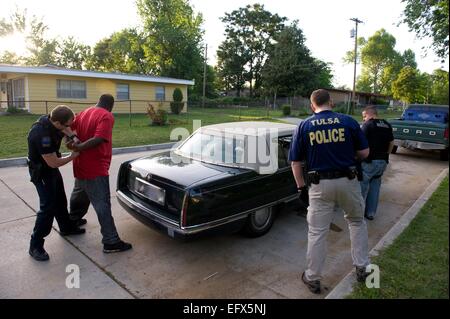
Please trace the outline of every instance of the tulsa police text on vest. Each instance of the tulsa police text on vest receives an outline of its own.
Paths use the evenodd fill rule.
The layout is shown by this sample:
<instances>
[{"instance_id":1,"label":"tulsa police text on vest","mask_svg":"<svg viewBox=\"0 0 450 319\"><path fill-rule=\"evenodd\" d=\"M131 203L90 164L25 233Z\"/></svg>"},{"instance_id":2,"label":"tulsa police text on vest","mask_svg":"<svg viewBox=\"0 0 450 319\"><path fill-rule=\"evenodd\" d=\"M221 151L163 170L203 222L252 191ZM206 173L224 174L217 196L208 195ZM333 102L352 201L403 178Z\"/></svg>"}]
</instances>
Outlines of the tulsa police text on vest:
<instances>
[{"instance_id":1,"label":"tulsa police text on vest","mask_svg":"<svg viewBox=\"0 0 450 319\"><path fill-rule=\"evenodd\" d=\"M317 130L313 132L309 132L309 138L311 146L315 144L323 144L330 143L345 142L345 128L335 128L331 129L327 129ZM339 118L335 117L336 118L320 119L311 120L311 124L314 126L331 125L336 124L340 124Z\"/></svg>"}]
</instances>

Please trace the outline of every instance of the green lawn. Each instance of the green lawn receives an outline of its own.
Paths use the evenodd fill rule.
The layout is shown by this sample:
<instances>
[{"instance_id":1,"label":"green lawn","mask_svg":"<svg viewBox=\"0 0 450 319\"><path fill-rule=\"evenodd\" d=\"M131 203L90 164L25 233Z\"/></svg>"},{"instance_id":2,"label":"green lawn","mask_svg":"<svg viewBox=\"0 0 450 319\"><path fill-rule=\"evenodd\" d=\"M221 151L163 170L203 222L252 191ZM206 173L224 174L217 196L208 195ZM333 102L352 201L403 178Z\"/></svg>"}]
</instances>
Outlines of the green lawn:
<instances>
[{"instance_id":1,"label":"green lawn","mask_svg":"<svg viewBox=\"0 0 450 319\"><path fill-rule=\"evenodd\" d=\"M274 121L283 116L281 110L272 110L268 111L263 108L233 109L204 109L190 107L188 114L173 115L169 114L169 119L170 125L161 127L149 125L149 118L144 114L133 114L131 117L131 128L129 115L125 114L115 114L116 121L113 133L113 147L123 147L168 142L170 141L170 132L177 127L185 127L192 133L192 126L193 120L201 120L201 126L226 122L239 121L267 120ZM26 138L31 124L40 116L36 115L11 115L9 116L0 116L0 158L9 158L25 156L27 152L27 145ZM400 113L383 113L382 116L388 118L398 117ZM354 118L361 122L361 114L356 114ZM299 111L294 111L293 116L297 115Z\"/></svg>"},{"instance_id":2,"label":"green lawn","mask_svg":"<svg viewBox=\"0 0 450 319\"><path fill-rule=\"evenodd\" d=\"M380 118L389 119L399 118L401 116L402 112L400 111L393 111L389 110L383 111L384 110L379 110L379 116ZM356 119L358 122L362 122L362 116L360 112L354 114L356 115L351 116Z\"/></svg>"},{"instance_id":3,"label":"green lawn","mask_svg":"<svg viewBox=\"0 0 450 319\"><path fill-rule=\"evenodd\" d=\"M239 109L212 109L190 108L188 114L173 115L169 115L169 125L161 127L149 125L149 118L144 114L133 114L131 117L131 128L130 123L129 115L125 114L115 114L115 125L113 133L113 147L120 147L142 145L167 142L170 142L170 133L174 128L183 127L192 132L193 120L201 120L201 126L212 124L236 121L244 121L263 120L276 121L276 118L282 116L282 112L278 110L268 112L264 109L259 108ZM31 125L40 116L36 115L10 115L8 116L0 116L0 158L9 158L26 156L27 152L27 143L26 138Z\"/></svg>"},{"instance_id":4,"label":"green lawn","mask_svg":"<svg viewBox=\"0 0 450 319\"><path fill-rule=\"evenodd\" d=\"M366 299L377 298L399 298L404 299L409 298L422 299L427 298L438 299L449 299L449 293L449 181L447 177L403 233L386 249L371 261L380 267L380 289L367 289L364 284L357 285L354 291L348 298L362 298Z\"/></svg>"}]
</instances>

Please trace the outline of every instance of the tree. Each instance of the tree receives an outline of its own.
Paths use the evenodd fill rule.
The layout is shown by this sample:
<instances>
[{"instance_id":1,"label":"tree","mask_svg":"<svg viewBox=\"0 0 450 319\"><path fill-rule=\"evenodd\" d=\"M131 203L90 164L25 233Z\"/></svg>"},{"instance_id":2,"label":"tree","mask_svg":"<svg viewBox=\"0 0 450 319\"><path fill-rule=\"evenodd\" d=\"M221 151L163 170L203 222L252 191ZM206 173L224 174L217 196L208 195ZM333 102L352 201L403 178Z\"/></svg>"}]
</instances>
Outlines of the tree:
<instances>
[{"instance_id":1,"label":"tree","mask_svg":"<svg viewBox=\"0 0 450 319\"><path fill-rule=\"evenodd\" d=\"M243 7L226 14L221 19L225 24L226 39L221 45L219 49L218 56L221 70L219 73L233 80L233 87L239 92L243 85L242 81L249 83L250 91L250 95L254 96L254 90L258 90L262 85L261 71L267 57L267 50L276 33L283 29L286 18L265 10L263 5L255 4ZM233 65L232 69L224 70L222 66ZM242 77L236 72L243 72Z\"/></svg>"},{"instance_id":2,"label":"tree","mask_svg":"<svg viewBox=\"0 0 450 319\"><path fill-rule=\"evenodd\" d=\"M30 17L25 9L24 11L17 10L11 16L9 22L4 19L0 20L0 37L16 33L25 34L28 54L22 57L10 52L4 52L0 59L1 63L22 64L36 66L48 64L71 68L82 68L84 61L87 57L90 51L89 47L78 43L71 37L62 41L55 39L49 39L46 35L48 27L42 20L34 15Z\"/></svg>"},{"instance_id":3,"label":"tree","mask_svg":"<svg viewBox=\"0 0 450 319\"><path fill-rule=\"evenodd\" d=\"M449 73L444 70L438 69L433 72L431 77L432 81L431 90L431 102L435 104L449 105Z\"/></svg>"},{"instance_id":4,"label":"tree","mask_svg":"<svg viewBox=\"0 0 450 319\"><path fill-rule=\"evenodd\" d=\"M56 65L57 63L56 51L57 51L58 44L57 40L53 39L47 39L45 35L46 31L48 30L48 26L44 24L43 20L39 20L34 16L30 24L31 29L29 33L26 37L28 44L27 48L30 53L30 56L26 57L26 64L31 65L39 66L40 65L52 64Z\"/></svg>"},{"instance_id":5,"label":"tree","mask_svg":"<svg viewBox=\"0 0 450 319\"><path fill-rule=\"evenodd\" d=\"M39 18L34 15L30 17L27 12L27 10L22 10L17 9L10 17L8 21L4 19L0 20L0 37L10 35L16 33L20 33L26 35L27 48L29 55L22 57L14 57L10 54L6 53L3 57L5 60L10 59L31 65L56 64L56 49L58 44L56 40L46 38L45 34L49 27Z\"/></svg>"},{"instance_id":6,"label":"tree","mask_svg":"<svg viewBox=\"0 0 450 319\"><path fill-rule=\"evenodd\" d=\"M217 67L217 71L223 88L227 92L233 89L237 90L237 95L240 96L240 93L246 81L246 75L245 65L249 59L248 52L242 49L243 46L240 40L235 38L236 39L229 39L223 42L219 47L217 53L218 62Z\"/></svg>"},{"instance_id":7,"label":"tree","mask_svg":"<svg viewBox=\"0 0 450 319\"><path fill-rule=\"evenodd\" d=\"M415 53L411 49L407 49L401 54L396 52L393 59L391 64L387 65L383 70L380 80L379 88L379 92L386 95L391 95L392 82L396 79L400 71L404 67L409 66L416 70L417 64L415 58ZM364 82L360 83L363 84Z\"/></svg>"},{"instance_id":8,"label":"tree","mask_svg":"<svg viewBox=\"0 0 450 319\"><path fill-rule=\"evenodd\" d=\"M24 63L23 58L19 56L13 52L7 51L6 51L1 55L0 56L0 63L9 64L22 64Z\"/></svg>"},{"instance_id":9,"label":"tree","mask_svg":"<svg viewBox=\"0 0 450 319\"><path fill-rule=\"evenodd\" d=\"M315 79L314 88L330 88L332 87L333 75L331 67L332 63L327 63L318 59L314 58L313 65L313 70L315 70Z\"/></svg>"},{"instance_id":10,"label":"tree","mask_svg":"<svg viewBox=\"0 0 450 319\"><path fill-rule=\"evenodd\" d=\"M419 72L415 69L409 66L408 66L401 69L397 79L392 83L392 90L394 98L399 99L407 103L411 103L415 102L421 98L419 98L421 86L421 81Z\"/></svg>"},{"instance_id":11,"label":"tree","mask_svg":"<svg viewBox=\"0 0 450 319\"><path fill-rule=\"evenodd\" d=\"M306 45L302 30L296 26L296 20L291 25L282 30L279 34L275 36L275 43L269 50L268 57L262 71L262 76L264 88L269 92L280 95L292 96L298 94L304 96L308 96L315 89L320 87L326 88L331 86L332 75L329 66L325 63L312 57Z\"/></svg>"},{"instance_id":12,"label":"tree","mask_svg":"<svg viewBox=\"0 0 450 319\"><path fill-rule=\"evenodd\" d=\"M367 40L363 38L358 38L359 54L358 58L362 64L362 70L361 74L358 78L356 85L357 90L366 92L379 93L390 95L391 93L392 83L397 77L402 68L408 66L415 68L418 66L415 60L415 55L413 51L409 49L402 53L395 51L396 38L383 29L381 29ZM354 63L354 52L349 50L344 58L344 62L349 63Z\"/></svg>"},{"instance_id":13,"label":"tree","mask_svg":"<svg viewBox=\"0 0 450 319\"><path fill-rule=\"evenodd\" d=\"M449 0L402 0L406 5L402 22L408 25L410 31L414 31L419 38L431 37L433 41L431 46L437 55L439 57L443 60L448 57L449 49Z\"/></svg>"},{"instance_id":14,"label":"tree","mask_svg":"<svg viewBox=\"0 0 450 319\"><path fill-rule=\"evenodd\" d=\"M135 29L132 28L113 33L110 37L102 39L95 45L86 65L88 69L109 72L117 72L143 74L151 73L151 71L146 62L145 49L144 45L146 40L145 40L144 36Z\"/></svg>"},{"instance_id":15,"label":"tree","mask_svg":"<svg viewBox=\"0 0 450 319\"><path fill-rule=\"evenodd\" d=\"M163 76L175 77L189 79L195 79L196 85L202 85L203 66L202 47L203 32L201 29L203 19L201 14L195 14L192 8L187 0L138 0L137 5L143 24L143 36L145 40L144 49L146 62L150 72Z\"/></svg>"},{"instance_id":16,"label":"tree","mask_svg":"<svg viewBox=\"0 0 450 319\"><path fill-rule=\"evenodd\" d=\"M67 38L58 43L56 62L57 65L62 67L76 69L85 69L85 65L91 54L91 50L89 46L79 43L72 37Z\"/></svg>"},{"instance_id":17,"label":"tree","mask_svg":"<svg viewBox=\"0 0 450 319\"><path fill-rule=\"evenodd\" d=\"M372 37L370 37L361 50L362 74L367 76L371 84L371 92L376 93L380 93L380 79L385 67L392 64L394 61L396 56L396 52L394 49L396 42L394 37L383 29L376 32Z\"/></svg>"},{"instance_id":18,"label":"tree","mask_svg":"<svg viewBox=\"0 0 450 319\"><path fill-rule=\"evenodd\" d=\"M216 71L214 67L210 65L206 65L206 75L205 92L205 96L208 98L213 98L217 97L217 78ZM195 85L190 96L191 99L198 99L202 97L203 95L203 77L200 81L200 83L198 83L202 85Z\"/></svg>"}]
</instances>

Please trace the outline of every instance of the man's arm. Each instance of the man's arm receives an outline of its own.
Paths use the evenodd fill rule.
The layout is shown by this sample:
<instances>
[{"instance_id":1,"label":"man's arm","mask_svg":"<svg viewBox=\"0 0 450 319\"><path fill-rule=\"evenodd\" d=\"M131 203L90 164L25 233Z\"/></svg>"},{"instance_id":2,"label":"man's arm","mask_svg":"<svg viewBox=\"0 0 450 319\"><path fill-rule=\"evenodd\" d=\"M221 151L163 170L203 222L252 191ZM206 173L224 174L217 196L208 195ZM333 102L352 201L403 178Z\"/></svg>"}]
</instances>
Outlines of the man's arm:
<instances>
[{"instance_id":1,"label":"man's arm","mask_svg":"<svg viewBox=\"0 0 450 319\"><path fill-rule=\"evenodd\" d=\"M391 153L394 146L394 141L392 141L389 143L388 150L388 154L390 154Z\"/></svg>"},{"instance_id":2,"label":"man's arm","mask_svg":"<svg viewBox=\"0 0 450 319\"><path fill-rule=\"evenodd\" d=\"M389 155L392 151L392 148L393 150L395 144L394 143L394 139L393 130L391 124L389 122L385 121L388 125L390 129L389 135L390 143L388 147L388 153Z\"/></svg>"},{"instance_id":3,"label":"man's arm","mask_svg":"<svg viewBox=\"0 0 450 319\"><path fill-rule=\"evenodd\" d=\"M83 142L78 144L74 143L74 151L84 151L98 146L103 143L107 142L111 139L113 126L114 122L114 119L111 114L103 117L97 125L95 133L93 137Z\"/></svg>"},{"instance_id":4,"label":"man's arm","mask_svg":"<svg viewBox=\"0 0 450 319\"><path fill-rule=\"evenodd\" d=\"M370 152L369 148L367 148L365 149L356 151L356 155L359 160L363 160L367 158L369 156L369 152Z\"/></svg>"},{"instance_id":5,"label":"man's arm","mask_svg":"<svg viewBox=\"0 0 450 319\"><path fill-rule=\"evenodd\" d=\"M53 168L57 168L62 166L68 163L73 160L73 159L79 155L80 154L76 152L72 152L71 154L65 157L60 157L62 158L57 157L56 153L42 154L42 156L45 161L49 167Z\"/></svg>"},{"instance_id":6,"label":"man's arm","mask_svg":"<svg viewBox=\"0 0 450 319\"><path fill-rule=\"evenodd\" d=\"M291 164L292 171L297 185L297 188L301 188L305 186L305 184L303 176L303 169L300 161L292 161Z\"/></svg>"},{"instance_id":7,"label":"man's arm","mask_svg":"<svg viewBox=\"0 0 450 319\"><path fill-rule=\"evenodd\" d=\"M351 126L351 128L352 136L354 140L356 153L356 157L358 160L362 160L366 159L369 155L370 152L369 145L366 135L364 132L368 130L368 126L365 122L362 128L361 128L356 120L352 119L350 120L354 123Z\"/></svg>"},{"instance_id":8,"label":"man's arm","mask_svg":"<svg viewBox=\"0 0 450 319\"><path fill-rule=\"evenodd\" d=\"M94 148L103 143L107 142L108 141L103 138L99 137L94 137L82 143L76 144L73 145L73 149L77 152L79 152L84 151L89 149Z\"/></svg>"}]
</instances>

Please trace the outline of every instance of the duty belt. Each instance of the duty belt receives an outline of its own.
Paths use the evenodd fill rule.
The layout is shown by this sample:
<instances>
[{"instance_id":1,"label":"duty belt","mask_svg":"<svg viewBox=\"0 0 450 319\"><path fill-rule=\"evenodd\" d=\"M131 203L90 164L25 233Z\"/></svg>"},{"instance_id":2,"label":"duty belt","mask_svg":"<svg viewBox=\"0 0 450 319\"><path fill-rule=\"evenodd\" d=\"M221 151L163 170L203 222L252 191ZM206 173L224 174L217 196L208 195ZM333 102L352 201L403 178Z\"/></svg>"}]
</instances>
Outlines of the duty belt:
<instances>
[{"instance_id":1,"label":"duty belt","mask_svg":"<svg viewBox=\"0 0 450 319\"><path fill-rule=\"evenodd\" d=\"M320 180L325 179L336 179L340 178L345 177L349 178L351 180L357 177L357 170L354 168L349 168L348 170L330 171L323 172L311 171L308 172L308 181L313 184L319 184Z\"/></svg>"}]
</instances>

